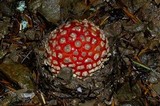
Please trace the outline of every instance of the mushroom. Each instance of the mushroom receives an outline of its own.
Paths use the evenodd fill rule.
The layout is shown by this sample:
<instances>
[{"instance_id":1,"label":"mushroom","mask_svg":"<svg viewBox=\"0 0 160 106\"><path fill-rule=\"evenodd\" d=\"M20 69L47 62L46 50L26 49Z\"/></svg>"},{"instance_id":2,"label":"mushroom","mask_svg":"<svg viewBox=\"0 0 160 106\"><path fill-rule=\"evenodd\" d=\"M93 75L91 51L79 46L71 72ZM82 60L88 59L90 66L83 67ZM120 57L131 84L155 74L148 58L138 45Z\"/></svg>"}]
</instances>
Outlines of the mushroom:
<instances>
[{"instance_id":1,"label":"mushroom","mask_svg":"<svg viewBox=\"0 0 160 106\"><path fill-rule=\"evenodd\" d=\"M74 77L81 78L89 76L93 75L91 74L103 67L104 62L108 60L108 56L109 48L108 41L104 34L104 32L97 26L91 22L85 19L86 20L81 21L75 20L72 21L62 25L51 32L45 44L46 52L46 58L45 63L50 67L51 73L52 71L55 75L59 73L61 68L66 67L68 67L72 69L73 75Z\"/></svg>"}]
</instances>

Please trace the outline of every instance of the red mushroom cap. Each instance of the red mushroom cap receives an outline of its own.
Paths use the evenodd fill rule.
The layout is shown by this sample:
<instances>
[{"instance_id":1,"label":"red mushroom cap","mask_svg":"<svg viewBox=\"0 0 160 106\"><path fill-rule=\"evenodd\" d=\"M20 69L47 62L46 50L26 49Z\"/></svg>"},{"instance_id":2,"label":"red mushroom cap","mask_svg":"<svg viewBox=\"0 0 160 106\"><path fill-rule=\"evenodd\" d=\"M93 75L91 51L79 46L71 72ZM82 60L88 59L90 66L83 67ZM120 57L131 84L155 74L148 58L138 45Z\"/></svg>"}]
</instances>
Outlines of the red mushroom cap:
<instances>
[{"instance_id":1,"label":"red mushroom cap","mask_svg":"<svg viewBox=\"0 0 160 106\"><path fill-rule=\"evenodd\" d=\"M104 34L102 30L101 30L96 26L92 23L88 21L86 19L82 21L79 21L75 20L62 25L53 31L51 33L45 45L46 51L46 55L47 59L46 59L45 63L50 66L52 72L56 74L59 73L61 68L66 67L70 67L72 70L75 77L81 78L86 76L91 75L91 73L103 67L103 63L107 60L109 49L108 41Z\"/></svg>"}]
</instances>

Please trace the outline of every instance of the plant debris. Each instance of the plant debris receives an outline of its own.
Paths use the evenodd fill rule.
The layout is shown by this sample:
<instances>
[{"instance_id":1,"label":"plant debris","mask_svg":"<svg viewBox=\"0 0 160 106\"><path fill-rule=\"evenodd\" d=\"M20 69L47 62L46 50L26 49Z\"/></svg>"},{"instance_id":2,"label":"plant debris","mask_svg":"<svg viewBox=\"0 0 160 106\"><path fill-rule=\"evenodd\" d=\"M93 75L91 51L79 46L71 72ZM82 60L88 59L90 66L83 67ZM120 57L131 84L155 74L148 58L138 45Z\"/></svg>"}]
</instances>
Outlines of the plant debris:
<instances>
[{"instance_id":1,"label":"plant debris","mask_svg":"<svg viewBox=\"0 0 160 106\"><path fill-rule=\"evenodd\" d=\"M48 105L57 106L124 106L129 105L134 106L143 106L160 105L160 26L160 17L159 0L64 0L66 1L58 0L0 0L0 103L2 106L11 105L30 105L37 106L41 105L48 106ZM61 73L55 77L49 70L49 67L44 64L45 56L45 49L44 44L50 33L60 25L73 20L83 20L86 19L92 22L103 30L109 42L110 52L109 60L104 63L104 67L98 71L97 71L91 76L86 77L85 80L72 77L72 73L71 68L65 68L61 69Z\"/></svg>"}]
</instances>

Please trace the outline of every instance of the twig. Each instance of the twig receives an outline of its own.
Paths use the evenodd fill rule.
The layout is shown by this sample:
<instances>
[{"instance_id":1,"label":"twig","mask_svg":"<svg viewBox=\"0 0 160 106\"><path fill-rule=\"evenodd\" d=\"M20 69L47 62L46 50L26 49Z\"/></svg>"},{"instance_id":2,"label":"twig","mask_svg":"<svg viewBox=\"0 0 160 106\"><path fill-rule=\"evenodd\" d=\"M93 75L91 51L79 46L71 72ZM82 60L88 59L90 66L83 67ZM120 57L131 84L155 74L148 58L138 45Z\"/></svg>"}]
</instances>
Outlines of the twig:
<instances>
[{"instance_id":1,"label":"twig","mask_svg":"<svg viewBox=\"0 0 160 106\"><path fill-rule=\"evenodd\" d=\"M160 73L153 69L144 65L145 64L140 63L136 61L132 60L133 63L149 71L152 71L159 79L160 77Z\"/></svg>"},{"instance_id":2,"label":"twig","mask_svg":"<svg viewBox=\"0 0 160 106\"><path fill-rule=\"evenodd\" d=\"M28 57L32 51L31 49L28 54L25 56L21 62L22 64L27 57L28 59Z\"/></svg>"}]
</instances>

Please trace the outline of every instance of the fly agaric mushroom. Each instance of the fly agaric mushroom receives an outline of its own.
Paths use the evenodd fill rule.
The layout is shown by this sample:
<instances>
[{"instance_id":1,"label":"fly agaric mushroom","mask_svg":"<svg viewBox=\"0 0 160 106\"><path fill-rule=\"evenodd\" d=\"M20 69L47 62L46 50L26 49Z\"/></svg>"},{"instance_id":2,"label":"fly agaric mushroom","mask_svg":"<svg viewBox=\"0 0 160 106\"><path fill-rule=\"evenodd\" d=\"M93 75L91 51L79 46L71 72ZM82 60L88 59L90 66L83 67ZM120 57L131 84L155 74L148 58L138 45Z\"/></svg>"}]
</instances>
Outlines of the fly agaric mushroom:
<instances>
[{"instance_id":1,"label":"fly agaric mushroom","mask_svg":"<svg viewBox=\"0 0 160 106\"><path fill-rule=\"evenodd\" d=\"M46 51L46 55L47 59L46 59L45 63L50 66L51 72L57 74L59 73L61 68L65 67L69 67L71 68L73 72L73 76L80 78L92 75L92 73L101 68L105 65L102 64L107 60L109 49L108 41L104 34L102 30L101 30L95 25L91 22L90 22L85 19L86 20L80 21L75 20L62 25L58 28L51 32L51 33L45 45Z\"/></svg>"}]
</instances>

